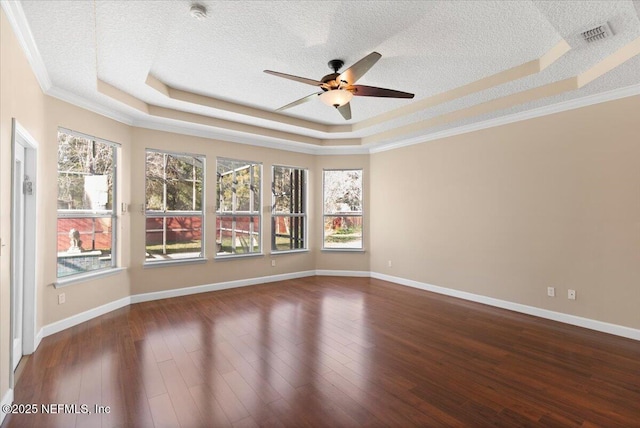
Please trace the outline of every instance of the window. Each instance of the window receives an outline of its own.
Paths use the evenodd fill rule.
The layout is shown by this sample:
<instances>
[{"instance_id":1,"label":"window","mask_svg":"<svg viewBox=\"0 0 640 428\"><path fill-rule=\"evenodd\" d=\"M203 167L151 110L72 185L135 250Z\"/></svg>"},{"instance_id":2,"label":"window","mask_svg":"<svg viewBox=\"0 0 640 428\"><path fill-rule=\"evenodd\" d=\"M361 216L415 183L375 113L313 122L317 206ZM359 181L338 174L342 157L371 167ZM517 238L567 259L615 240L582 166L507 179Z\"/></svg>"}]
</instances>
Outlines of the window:
<instances>
[{"instance_id":1,"label":"window","mask_svg":"<svg viewBox=\"0 0 640 428\"><path fill-rule=\"evenodd\" d=\"M305 169L281 166L273 166L272 196L272 229L271 244L272 252L302 250L307 248L306 241L306 197L307 173Z\"/></svg>"},{"instance_id":2,"label":"window","mask_svg":"<svg viewBox=\"0 0 640 428\"><path fill-rule=\"evenodd\" d=\"M216 229L217 256L221 256L257 254L261 252L261 212L260 207L261 171L262 165L256 162L217 158L217 206Z\"/></svg>"},{"instance_id":3,"label":"window","mask_svg":"<svg viewBox=\"0 0 640 428\"><path fill-rule=\"evenodd\" d=\"M57 232L57 277L60 278L93 271L115 267L116 228L116 160L117 144L63 129L58 130L58 167Z\"/></svg>"},{"instance_id":4,"label":"window","mask_svg":"<svg viewBox=\"0 0 640 428\"><path fill-rule=\"evenodd\" d=\"M204 259L203 239L204 235L204 174L205 156L146 150L146 201L145 205L146 221L145 235L146 255L146 263L192 259Z\"/></svg>"},{"instance_id":5,"label":"window","mask_svg":"<svg viewBox=\"0 0 640 428\"><path fill-rule=\"evenodd\" d=\"M323 221L324 225L323 244L323 249L362 249L363 206L362 201L362 170L323 170Z\"/></svg>"}]
</instances>

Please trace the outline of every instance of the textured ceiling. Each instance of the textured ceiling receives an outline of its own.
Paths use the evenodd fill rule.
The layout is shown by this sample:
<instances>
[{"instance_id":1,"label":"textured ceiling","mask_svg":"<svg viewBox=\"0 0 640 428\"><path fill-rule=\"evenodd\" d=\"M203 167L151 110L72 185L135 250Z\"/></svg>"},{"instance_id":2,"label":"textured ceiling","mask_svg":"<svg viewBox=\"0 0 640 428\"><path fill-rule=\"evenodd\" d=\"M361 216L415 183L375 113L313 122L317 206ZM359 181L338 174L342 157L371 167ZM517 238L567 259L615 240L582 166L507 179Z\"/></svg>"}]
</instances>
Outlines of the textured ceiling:
<instances>
[{"instance_id":1,"label":"textured ceiling","mask_svg":"<svg viewBox=\"0 0 640 428\"><path fill-rule=\"evenodd\" d=\"M18 4L56 94L65 94L80 104L98 106L136 123L155 122L238 136L259 138L273 134L273 138L315 145L351 145L396 143L530 110L640 84L640 62L637 57L640 34L640 1L340 1L270 1L266 2L202 1L208 9L208 19L197 21L189 15L189 1L74 1L23 1ZM414 92L414 100L356 97L351 101L353 119L347 122L336 111L316 100L273 115L276 108L317 91L314 87L262 73L265 68L318 80L330 71L326 63L333 58L345 60L345 68L375 50L383 57L358 83ZM602 67L602 63L614 63L584 85L540 98L537 93L516 103L497 103L503 98L543 88ZM474 91L460 89L512 69L525 70L524 66L537 61L559 46L567 47L537 70L529 71ZM580 39L579 33L606 22L611 26L614 36L589 45ZM201 97L206 103L173 98L170 88ZM149 78L168 88L164 93L146 83ZM494 102L495 107L477 113L472 107ZM444 94L449 97L442 103L425 104ZM100 82L110 85L111 93L99 90ZM156 106L164 108L159 119Z\"/></svg>"}]
</instances>

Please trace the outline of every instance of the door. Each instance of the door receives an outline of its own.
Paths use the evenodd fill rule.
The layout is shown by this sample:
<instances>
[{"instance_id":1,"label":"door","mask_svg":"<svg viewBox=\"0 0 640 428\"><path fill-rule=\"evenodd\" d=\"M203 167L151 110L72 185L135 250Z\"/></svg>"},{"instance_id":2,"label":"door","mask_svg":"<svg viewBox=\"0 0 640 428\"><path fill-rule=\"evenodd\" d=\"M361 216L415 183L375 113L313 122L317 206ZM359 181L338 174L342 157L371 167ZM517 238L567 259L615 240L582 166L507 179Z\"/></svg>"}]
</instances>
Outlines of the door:
<instances>
[{"instance_id":1,"label":"door","mask_svg":"<svg viewBox=\"0 0 640 428\"><path fill-rule=\"evenodd\" d=\"M12 312L13 338L13 371L17 367L23 354L23 346L22 342L23 332L24 288L24 270L25 212L25 148L20 145L16 145L13 183L14 183L12 207L13 212L12 233Z\"/></svg>"}]
</instances>

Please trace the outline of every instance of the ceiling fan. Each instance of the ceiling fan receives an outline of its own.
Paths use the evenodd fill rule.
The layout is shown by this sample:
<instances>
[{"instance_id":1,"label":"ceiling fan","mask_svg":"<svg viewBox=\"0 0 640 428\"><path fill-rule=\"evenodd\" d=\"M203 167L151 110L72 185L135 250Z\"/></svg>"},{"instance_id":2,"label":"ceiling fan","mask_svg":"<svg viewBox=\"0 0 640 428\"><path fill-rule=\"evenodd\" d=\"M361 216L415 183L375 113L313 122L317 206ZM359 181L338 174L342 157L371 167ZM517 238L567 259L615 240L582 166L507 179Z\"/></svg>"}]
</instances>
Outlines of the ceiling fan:
<instances>
[{"instance_id":1,"label":"ceiling fan","mask_svg":"<svg viewBox=\"0 0 640 428\"><path fill-rule=\"evenodd\" d=\"M372 52L341 73L337 72L344 64L343 60L336 59L329 61L328 65L334 72L325 76L320 80L316 80L264 69L264 72L270 74L321 88L322 92L315 93L302 98L277 109L276 111L281 111L310 101L316 97L320 97L321 101L328 105L336 108L346 120L352 119L351 108L349 103L353 96L362 96L396 98L413 98L414 94L383 88L354 84L359 79L381 58L381 54Z\"/></svg>"}]
</instances>

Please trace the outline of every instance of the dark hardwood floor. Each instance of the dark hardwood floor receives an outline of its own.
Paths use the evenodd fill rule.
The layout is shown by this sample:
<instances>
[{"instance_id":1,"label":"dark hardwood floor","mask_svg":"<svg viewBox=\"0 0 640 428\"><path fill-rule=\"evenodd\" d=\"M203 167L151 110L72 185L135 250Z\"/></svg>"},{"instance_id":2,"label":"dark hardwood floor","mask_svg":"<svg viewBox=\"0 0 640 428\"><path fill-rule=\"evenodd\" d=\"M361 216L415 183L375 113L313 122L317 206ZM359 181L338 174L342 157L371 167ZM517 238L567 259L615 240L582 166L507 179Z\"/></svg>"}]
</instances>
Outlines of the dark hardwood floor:
<instances>
[{"instance_id":1,"label":"dark hardwood floor","mask_svg":"<svg viewBox=\"0 0 640 428\"><path fill-rule=\"evenodd\" d=\"M35 415L8 415L2 427L138 427L367 426L538 426L627 427L640 426L640 342L621 338L367 278L314 277L132 305L44 339L36 353L26 363L15 392L15 403L37 403L40 412ZM42 414L41 404L85 404L93 412L96 405L109 406L109 413L79 413Z\"/></svg>"}]
</instances>

